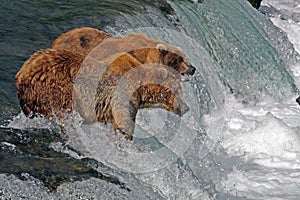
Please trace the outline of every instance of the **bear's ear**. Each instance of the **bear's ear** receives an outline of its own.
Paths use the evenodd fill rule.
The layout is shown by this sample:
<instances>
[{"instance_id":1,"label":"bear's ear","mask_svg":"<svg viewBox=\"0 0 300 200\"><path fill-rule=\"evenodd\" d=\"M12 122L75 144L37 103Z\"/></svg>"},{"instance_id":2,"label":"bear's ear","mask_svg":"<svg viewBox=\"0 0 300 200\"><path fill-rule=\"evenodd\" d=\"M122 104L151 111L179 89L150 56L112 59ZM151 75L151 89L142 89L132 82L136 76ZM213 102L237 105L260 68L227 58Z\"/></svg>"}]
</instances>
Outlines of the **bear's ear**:
<instances>
[{"instance_id":1,"label":"bear's ear","mask_svg":"<svg viewBox=\"0 0 300 200\"><path fill-rule=\"evenodd\" d=\"M165 68L159 68L157 73L160 80L165 80L168 76L168 70Z\"/></svg>"},{"instance_id":2,"label":"bear's ear","mask_svg":"<svg viewBox=\"0 0 300 200\"><path fill-rule=\"evenodd\" d=\"M168 51L168 47L164 44L161 43L157 44L156 49L158 49L160 51Z\"/></svg>"}]
</instances>

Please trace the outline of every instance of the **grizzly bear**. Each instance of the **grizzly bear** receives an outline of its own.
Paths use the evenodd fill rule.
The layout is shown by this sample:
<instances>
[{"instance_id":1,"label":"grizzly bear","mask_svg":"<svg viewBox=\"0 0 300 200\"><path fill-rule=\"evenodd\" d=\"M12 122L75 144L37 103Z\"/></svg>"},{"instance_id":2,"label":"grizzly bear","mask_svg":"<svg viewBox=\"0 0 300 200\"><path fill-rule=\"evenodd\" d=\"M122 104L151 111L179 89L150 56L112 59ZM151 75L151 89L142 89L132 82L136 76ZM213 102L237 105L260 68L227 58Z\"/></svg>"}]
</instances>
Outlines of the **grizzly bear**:
<instances>
[{"instance_id":1,"label":"grizzly bear","mask_svg":"<svg viewBox=\"0 0 300 200\"><path fill-rule=\"evenodd\" d=\"M195 70L188 62L182 52L177 48L167 44L154 40L152 40L140 34L132 34L123 38L116 38L112 37L104 40L95 48L91 51L90 55L86 57L82 54L74 53L65 49L57 49L41 50L32 55L24 64L16 76L15 80L21 107L26 116L34 116L40 114L50 117L56 116L60 119L63 119L65 113L74 110L78 111L88 123L95 121L113 123L115 130L118 130L125 135L126 139L132 139L134 128L135 117L138 110L142 108L160 107L181 116L188 111L188 107L182 99L182 90L180 84L183 74L193 74ZM89 80L89 76L97 80L92 98L87 98L90 85L83 85L77 82L83 76ZM127 88L120 89L120 85ZM126 98L122 98L123 94Z\"/></svg>"},{"instance_id":2,"label":"grizzly bear","mask_svg":"<svg viewBox=\"0 0 300 200\"><path fill-rule=\"evenodd\" d=\"M63 50L67 50L75 54L80 54L84 56L87 56L90 51L105 39L111 37L111 35L97 29L89 27L83 27L79 28L76 28L69 31L65 33L60 36L53 42L51 47L52 49Z\"/></svg>"},{"instance_id":3,"label":"grizzly bear","mask_svg":"<svg viewBox=\"0 0 300 200\"><path fill-rule=\"evenodd\" d=\"M181 81L186 81L189 79L184 75L193 75L196 69L188 62L186 57L180 49L157 40L152 40L141 34L133 33L125 38L119 37L114 37L109 34L94 28L86 27L72 29L58 37L52 44L52 49L67 50L75 54L79 53L84 56L86 56L97 46L97 56L102 56L102 58L98 57L97 60L106 58L114 54L126 52L133 56L135 58L141 63L162 63L173 68L181 73ZM105 51L99 51L100 49ZM160 52L156 51L160 49ZM146 58L145 55L149 55Z\"/></svg>"}]
</instances>

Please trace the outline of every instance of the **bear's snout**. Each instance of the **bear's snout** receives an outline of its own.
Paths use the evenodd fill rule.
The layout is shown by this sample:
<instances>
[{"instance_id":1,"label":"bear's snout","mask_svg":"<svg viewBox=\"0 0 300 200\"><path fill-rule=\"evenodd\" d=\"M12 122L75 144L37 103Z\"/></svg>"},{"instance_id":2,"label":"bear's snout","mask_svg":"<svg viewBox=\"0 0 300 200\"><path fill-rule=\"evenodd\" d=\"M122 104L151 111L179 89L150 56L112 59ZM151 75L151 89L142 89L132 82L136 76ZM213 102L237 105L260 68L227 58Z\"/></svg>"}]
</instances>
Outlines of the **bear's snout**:
<instances>
[{"instance_id":1,"label":"bear's snout","mask_svg":"<svg viewBox=\"0 0 300 200\"><path fill-rule=\"evenodd\" d=\"M193 75L195 73L196 69L194 66L187 61L185 63L184 61L181 65L181 67L178 71L182 74Z\"/></svg>"},{"instance_id":2,"label":"bear's snout","mask_svg":"<svg viewBox=\"0 0 300 200\"><path fill-rule=\"evenodd\" d=\"M300 95L296 100L296 101L300 106Z\"/></svg>"},{"instance_id":3,"label":"bear's snout","mask_svg":"<svg viewBox=\"0 0 300 200\"><path fill-rule=\"evenodd\" d=\"M195 67L190 64L189 67L189 74L192 75L195 73L196 69Z\"/></svg>"}]
</instances>

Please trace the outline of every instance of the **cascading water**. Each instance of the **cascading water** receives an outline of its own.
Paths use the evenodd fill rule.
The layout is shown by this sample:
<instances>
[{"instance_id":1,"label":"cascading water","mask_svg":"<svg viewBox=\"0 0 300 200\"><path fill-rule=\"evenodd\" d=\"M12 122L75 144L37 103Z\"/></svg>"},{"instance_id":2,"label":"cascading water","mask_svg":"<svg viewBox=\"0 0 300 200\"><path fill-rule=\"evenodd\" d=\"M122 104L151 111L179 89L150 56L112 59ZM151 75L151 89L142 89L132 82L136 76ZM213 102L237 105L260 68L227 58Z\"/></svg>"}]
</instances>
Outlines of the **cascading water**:
<instances>
[{"instance_id":1,"label":"cascading water","mask_svg":"<svg viewBox=\"0 0 300 200\"><path fill-rule=\"evenodd\" d=\"M27 199L35 199L37 191L42 199L67 198L121 199L295 199L299 199L299 162L300 144L299 137L300 111L293 99L296 95L298 90L295 84L289 67L299 63L299 59L285 35L281 32L264 16L257 11L246 1L224 0L206 0L202 2L195 1L149 2L142 5L135 1L129 2L128 7L140 5L133 14L128 8L116 8L121 13L114 17L114 23L105 24L103 29L115 35L123 36L133 32L140 32L149 36L180 47L197 70L188 83L183 83L185 100L191 109L181 118L159 109L138 111L134 142L125 142L121 136L112 134L112 126L97 123L89 125L83 124L81 118L75 113L70 117L67 133L69 137L66 142L73 150L63 148L60 142L54 141L49 145L54 150L68 154L76 158L88 157L99 163L97 169L101 172L117 178L129 189L95 178L77 182L64 183L53 193L47 193L38 176L34 178L25 173L26 180L22 181L15 177L2 174L0 186L4 198L17 197L24 192ZM8 128L23 129L38 128L56 130L52 123L44 119L30 120L21 115L8 124ZM18 147L14 143L10 144L7 138L3 137L1 148L3 152L14 152ZM15 129L16 134L25 134ZM1 133L6 133L6 125ZM15 186L18 192L12 193Z\"/></svg>"}]
</instances>

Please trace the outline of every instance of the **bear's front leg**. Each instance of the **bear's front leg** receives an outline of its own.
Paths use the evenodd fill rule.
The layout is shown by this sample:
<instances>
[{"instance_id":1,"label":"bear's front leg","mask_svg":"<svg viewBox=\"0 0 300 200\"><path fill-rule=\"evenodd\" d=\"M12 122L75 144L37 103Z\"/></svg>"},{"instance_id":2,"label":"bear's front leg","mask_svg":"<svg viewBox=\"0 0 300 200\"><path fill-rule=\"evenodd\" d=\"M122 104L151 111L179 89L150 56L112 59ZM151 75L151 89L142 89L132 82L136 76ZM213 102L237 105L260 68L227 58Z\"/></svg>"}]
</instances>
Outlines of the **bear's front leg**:
<instances>
[{"instance_id":1,"label":"bear's front leg","mask_svg":"<svg viewBox=\"0 0 300 200\"><path fill-rule=\"evenodd\" d=\"M126 103L130 103L126 105L125 103L116 103L112 105L112 112L114 120L114 129L115 131L119 131L120 133L125 135L125 139L128 140L132 140L135 126L135 119L137 111L134 105L129 102Z\"/></svg>"}]
</instances>

